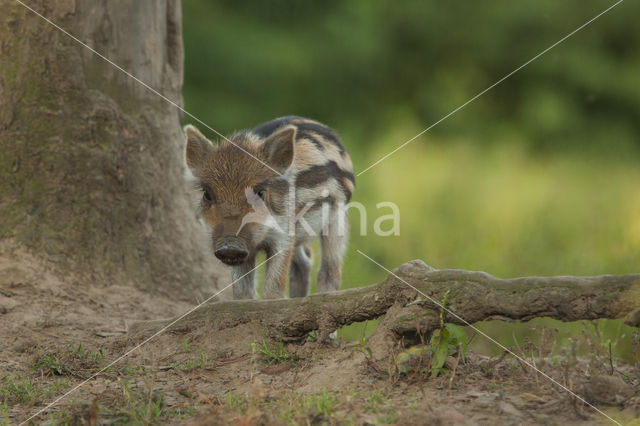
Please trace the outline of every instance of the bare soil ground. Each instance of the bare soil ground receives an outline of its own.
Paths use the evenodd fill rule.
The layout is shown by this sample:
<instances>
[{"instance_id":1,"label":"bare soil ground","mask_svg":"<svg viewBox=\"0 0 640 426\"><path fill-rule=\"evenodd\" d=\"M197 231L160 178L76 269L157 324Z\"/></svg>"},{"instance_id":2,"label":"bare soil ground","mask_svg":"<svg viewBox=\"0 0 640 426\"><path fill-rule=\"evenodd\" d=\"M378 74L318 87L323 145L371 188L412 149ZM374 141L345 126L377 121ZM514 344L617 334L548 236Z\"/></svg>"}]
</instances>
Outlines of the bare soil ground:
<instances>
[{"instance_id":1,"label":"bare soil ground","mask_svg":"<svg viewBox=\"0 0 640 426\"><path fill-rule=\"evenodd\" d=\"M32 420L37 424L193 424L197 425L328 424L603 424L612 422L539 374L524 367L510 356L493 359L469 352L463 361L450 356L444 373L435 378L424 372L426 359L410 358L402 365L394 356L384 365L370 361L365 346L337 341L327 344L311 341L288 344L264 341L259 328L247 317L245 323L223 330L184 330L177 324L94 378L90 377L158 329L159 325L142 335L127 333L133 321L169 318L187 311L194 304L124 286L101 286L99 282L56 274L51 266L19 249L0 245L0 424L19 424L79 384L91 379ZM561 360L546 358L534 350L528 358L540 369L622 423L638 422L640 414L640 372L637 367L595 358L586 361L568 355Z\"/></svg>"}]
</instances>

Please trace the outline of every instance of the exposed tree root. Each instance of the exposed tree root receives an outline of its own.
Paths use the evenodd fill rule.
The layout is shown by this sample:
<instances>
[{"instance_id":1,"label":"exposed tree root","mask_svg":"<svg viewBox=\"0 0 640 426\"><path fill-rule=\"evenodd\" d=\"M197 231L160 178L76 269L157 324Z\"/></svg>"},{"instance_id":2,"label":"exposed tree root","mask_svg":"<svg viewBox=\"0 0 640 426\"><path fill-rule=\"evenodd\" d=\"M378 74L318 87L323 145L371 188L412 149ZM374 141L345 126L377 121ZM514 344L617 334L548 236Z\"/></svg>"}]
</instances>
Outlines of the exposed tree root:
<instances>
[{"instance_id":1,"label":"exposed tree root","mask_svg":"<svg viewBox=\"0 0 640 426\"><path fill-rule=\"evenodd\" d=\"M448 291L448 304L458 317L448 314L445 321L462 324L461 318L470 323L491 319L514 320L528 320L538 317L549 317L564 321L589 320L601 318L624 318L627 325L640 327L640 274L616 276L578 277L565 276L500 279L486 273L460 270L435 270L417 259L400 266L382 282L370 286L294 299L217 302L204 306L171 327L170 332L177 333L206 329L208 334L242 325L254 324L273 339L288 341L302 340L316 330L320 341L326 340L331 332L344 325L386 316L369 343L378 349L387 348L402 337L414 341L426 336L438 326L438 316L427 312L437 313L441 309L434 301L441 301ZM129 335L137 340L151 334L161 322L143 322L132 325Z\"/></svg>"}]
</instances>

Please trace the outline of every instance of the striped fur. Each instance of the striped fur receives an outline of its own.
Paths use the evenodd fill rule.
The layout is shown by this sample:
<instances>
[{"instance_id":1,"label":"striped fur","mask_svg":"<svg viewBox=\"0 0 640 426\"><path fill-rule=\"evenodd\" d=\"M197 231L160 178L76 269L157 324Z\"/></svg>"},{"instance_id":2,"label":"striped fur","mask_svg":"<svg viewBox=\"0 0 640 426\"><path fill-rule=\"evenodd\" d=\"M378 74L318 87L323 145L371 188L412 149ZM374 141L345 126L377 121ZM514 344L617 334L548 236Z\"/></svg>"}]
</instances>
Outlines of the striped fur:
<instances>
[{"instance_id":1,"label":"striped fur","mask_svg":"<svg viewBox=\"0 0 640 426\"><path fill-rule=\"evenodd\" d=\"M299 297L308 294L311 260L311 252L306 244L317 235L321 239L322 257L318 278L319 292L339 289L341 277L341 263L347 239L347 224L344 206L350 201L355 184L351 160L336 132L317 121L295 116L286 116L260 125L251 130L242 131L215 145L208 140L193 126L185 126L186 142L185 160L197 186L205 195L199 205L199 216L210 226L213 248L230 247L249 254L241 264L232 264L232 274L235 279L247 274L234 285L234 298L257 298L252 270L256 254L263 250L268 256L282 252L267 262L263 298L283 298L288 276L291 297ZM265 207L272 216L270 226L258 220Z\"/></svg>"}]
</instances>

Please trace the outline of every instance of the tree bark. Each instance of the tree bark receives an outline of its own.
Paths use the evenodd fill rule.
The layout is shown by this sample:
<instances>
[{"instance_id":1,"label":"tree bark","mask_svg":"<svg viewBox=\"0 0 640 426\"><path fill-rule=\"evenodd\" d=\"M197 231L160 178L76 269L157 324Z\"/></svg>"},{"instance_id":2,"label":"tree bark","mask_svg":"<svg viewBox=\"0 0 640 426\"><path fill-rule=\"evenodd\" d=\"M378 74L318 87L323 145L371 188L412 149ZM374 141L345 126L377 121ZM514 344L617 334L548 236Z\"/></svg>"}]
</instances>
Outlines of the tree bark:
<instances>
[{"instance_id":1,"label":"tree bark","mask_svg":"<svg viewBox=\"0 0 640 426\"><path fill-rule=\"evenodd\" d=\"M460 270L435 270L417 259L400 266L383 281L375 285L330 293L316 294L304 298L272 300L220 302L204 306L171 327L174 332L186 332L205 328L209 334L250 322L265 330L272 339L288 341L302 340L312 331L318 330L320 339L324 339L337 328L354 322L374 319L386 314L382 329L376 333L386 333L384 340L389 340L389 336L419 339L415 332L428 333L438 327L440 306L432 301L441 302L447 294L448 309L457 315L446 313L446 321L461 324L493 319L512 320L528 320L538 317L549 317L563 321L591 320L601 318L624 318L627 325L640 327L640 274L616 276L578 277L565 276L500 279L486 273ZM132 335L146 335L163 322L136 324L131 330Z\"/></svg>"},{"instance_id":2,"label":"tree bark","mask_svg":"<svg viewBox=\"0 0 640 426\"><path fill-rule=\"evenodd\" d=\"M183 179L181 115L179 110L15 1L0 0L0 209L0 240L23 245L53 261L62 269L88 274L95 279L133 283L156 290L185 295L199 289L214 289L222 269L213 259L195 217ZM181 34L181 6L179 0L143 0L78 2L74 0L52 2L30 1L25 3L178 104L182 104L183 52Z\"/></svg>"}]
</instances>

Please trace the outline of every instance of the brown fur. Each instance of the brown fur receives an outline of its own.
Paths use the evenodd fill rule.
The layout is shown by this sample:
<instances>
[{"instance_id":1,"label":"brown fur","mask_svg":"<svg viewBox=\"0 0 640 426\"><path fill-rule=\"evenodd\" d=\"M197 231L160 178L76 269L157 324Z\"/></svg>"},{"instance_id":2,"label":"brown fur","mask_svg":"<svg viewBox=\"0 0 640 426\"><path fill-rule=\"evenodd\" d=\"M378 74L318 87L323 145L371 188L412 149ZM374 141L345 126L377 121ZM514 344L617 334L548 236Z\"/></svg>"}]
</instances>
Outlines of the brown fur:
<instances>
[{"instance_id":1,"label":"brown fur","mask_svg":"<svg viewBox=\"0 0 640 426\"><path fill-rule=\"evenodd\" d=\"M234 267L234 276L249 276L234 287L234 297L255 297L251 267L255 261L255 253L263 249L269 257L279 253L267 262L267 278L263 291L265 298L283 297L289 275L298 289L291 289L291 294L304 295L308 288L308 274L311 260L309 250L298 251L297 246L304 243L307 237L299 235L299 224L292 221L298 211L315 220L322 205L329 205L335 217L328 219L333 233L321 236L323 254L318 287L325 291L338 289L341 273L341 260L346 239L335 235L336 221L345 220L344 212L336 209L349 201L354 187L354 179L351 161L336 133L318 122L300 117L286 117L263 124L250 131L240 132L215 146L193 126L185 127L187 142L185 153L186 163L204 193L200 205L200 216L212 231L212 241L216 256L228 249L246 256L246 261L220 258ZM274 234L273 227L253 222L261 205L261 199L284 233ZM295 204L290 206L292 190L295 194Z\"/></svg>"},{"instance_id":2,"label":"brown fur","mask_svg":"<svg viewBox=\"0 0 640 426\"><path fill-rule=\"evenodd\" d=\"M216 202L207 207L201 202L201 216L206 223L214 229L214 237L230 232L234 232L240 227L242 217L251 212L253 207L246 201L245 188L252 188L259 183L278 176L277 173L250 156L250 154L266 163L269 161L268 152L254 140L243 134L234 135L230 139L235 145L226 141L221 142L218 147L214 146L196 130L199 144L187 144L186 159L195 177L211 190ZM274 152L280 162L285 162L286 150ZM255 224L246 224L246 233L250 233ZM194 128L187 128L188 135L194 133ZM270 193L267 193L267 206L271 200ZM241 151L238 147L242 147L246 151Z\"/></svg>"}]
</instances>

